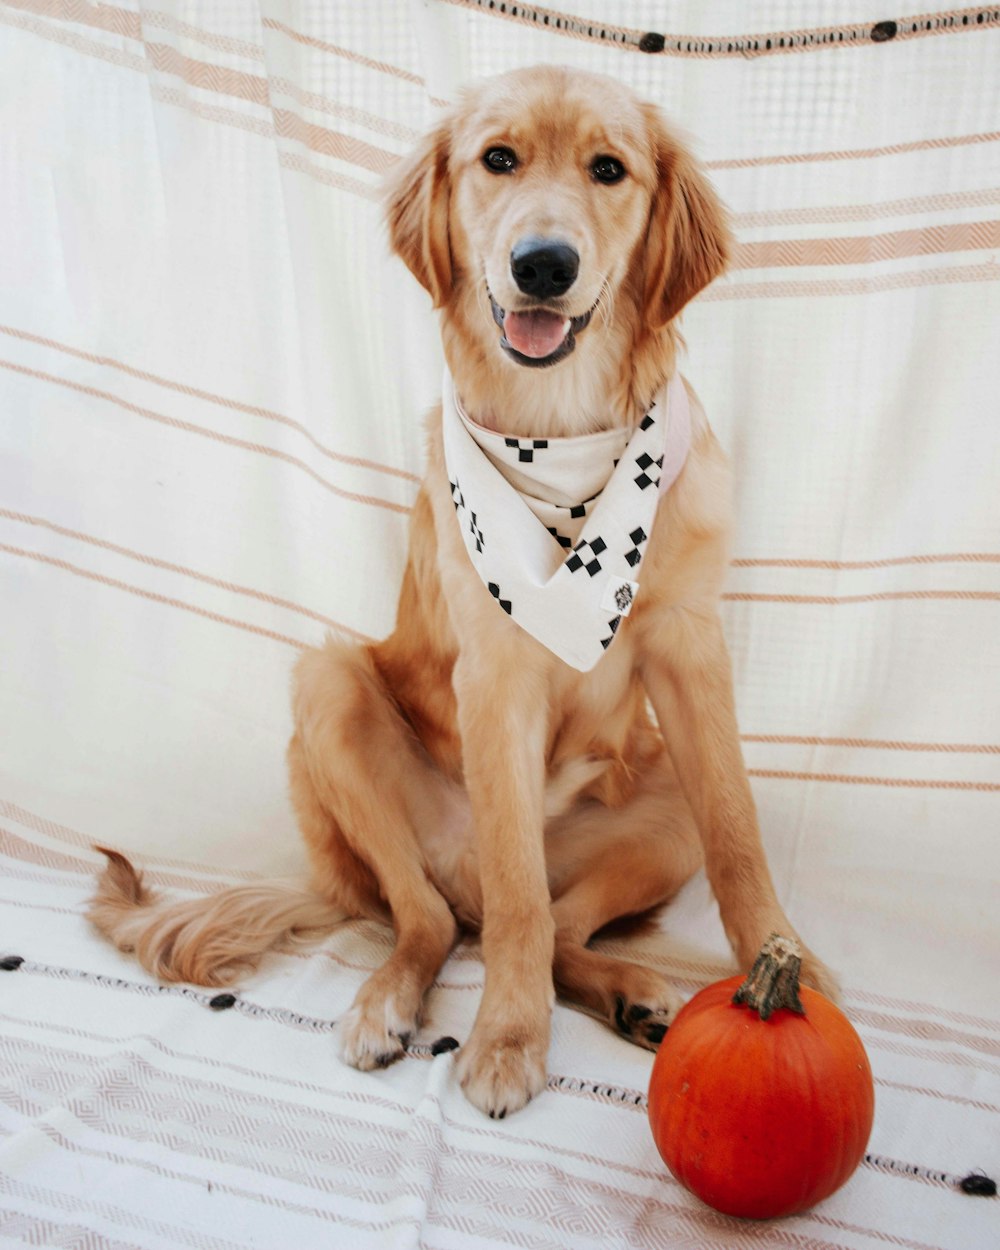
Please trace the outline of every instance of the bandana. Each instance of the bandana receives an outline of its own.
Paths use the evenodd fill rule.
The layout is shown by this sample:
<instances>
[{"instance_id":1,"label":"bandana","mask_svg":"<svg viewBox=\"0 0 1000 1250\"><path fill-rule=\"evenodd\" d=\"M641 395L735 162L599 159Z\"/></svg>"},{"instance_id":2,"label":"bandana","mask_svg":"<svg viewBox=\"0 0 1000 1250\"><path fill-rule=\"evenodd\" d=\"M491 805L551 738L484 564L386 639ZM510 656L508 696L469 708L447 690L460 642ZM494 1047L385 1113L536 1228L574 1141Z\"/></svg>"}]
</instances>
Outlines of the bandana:
<instances>
[{"instance_id":1,"label":"bandana","mask_svg":"<svg viewBox=\"0 0 1000 1250\"><path fill-rule=\"evenodd\" d=\"M467 417L446 371L443 390L443 436L446 467L460 531L473 566L499 607L568 666L589 672L612 644L623 617L628 615L638 593L642 560L660 498L683 469L691 439L688 397L683 382L676 376L661 390L636 428L622 427L583 436L541 439L508 437L480 426Z\"/></svg>"}]
</instances>

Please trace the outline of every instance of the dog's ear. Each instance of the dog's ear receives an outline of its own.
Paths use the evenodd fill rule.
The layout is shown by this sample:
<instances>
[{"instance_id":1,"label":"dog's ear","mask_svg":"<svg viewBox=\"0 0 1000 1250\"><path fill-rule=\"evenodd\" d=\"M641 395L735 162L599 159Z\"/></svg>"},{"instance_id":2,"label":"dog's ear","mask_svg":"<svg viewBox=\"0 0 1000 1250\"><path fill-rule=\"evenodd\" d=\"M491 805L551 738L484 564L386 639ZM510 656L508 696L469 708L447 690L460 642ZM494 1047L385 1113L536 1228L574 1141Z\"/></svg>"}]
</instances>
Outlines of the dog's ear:
<instances>
[{"instance_id":1,"label":"dog's ear","mask_svg":"<svg viewBox=\"0 0 1000 1250\"><path fill-rule=\"evenodd\" d=\"M451 119L446 119L422 139L413 153L402 159L389 178L386 197L386 215L391 245L420 283L430 293L435 309L444 303L452 289L453 274L449 232L450 179L448 169L451 129Z\"/></svg>"},{"instance_id":2,"label":"dog's ear","mask_svg":"<svg viewBox=\"0 0 1000 1250\"><path fill-rule=\"evenodd\" d=\"M654 329L661 329L701 290L724 271L730 254L731 238L724 209L715 192L689 152L667 131L657 109L648 106L647 119L656 154L658 181L651 208L646 246L644 300L647 325Z\"/></svg>"}]
</instances>

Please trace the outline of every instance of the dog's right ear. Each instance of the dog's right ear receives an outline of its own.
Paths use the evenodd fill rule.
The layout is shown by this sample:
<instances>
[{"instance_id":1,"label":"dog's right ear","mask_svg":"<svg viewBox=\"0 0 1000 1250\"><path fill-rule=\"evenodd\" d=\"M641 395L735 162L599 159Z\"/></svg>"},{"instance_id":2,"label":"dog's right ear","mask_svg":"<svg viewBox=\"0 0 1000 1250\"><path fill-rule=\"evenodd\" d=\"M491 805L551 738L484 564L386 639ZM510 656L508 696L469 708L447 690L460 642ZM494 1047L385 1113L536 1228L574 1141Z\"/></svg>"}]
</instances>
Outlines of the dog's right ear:
<instances>
[{"instance_id":1,"label":"dog's right ear","mask_svg":"<svg viewBox=\"0 0 1000 1250\"><path fill-rule=\"evenodd\" d=\"M414 152L403 159L390 176L387 188L386 213L391 245L421 284L430 294L435 308L441 307L452 290L453 272L449 233L450 181L448 167L450 147L451 123L449 118L423 138Z\"/></svg>"}]
</instances>

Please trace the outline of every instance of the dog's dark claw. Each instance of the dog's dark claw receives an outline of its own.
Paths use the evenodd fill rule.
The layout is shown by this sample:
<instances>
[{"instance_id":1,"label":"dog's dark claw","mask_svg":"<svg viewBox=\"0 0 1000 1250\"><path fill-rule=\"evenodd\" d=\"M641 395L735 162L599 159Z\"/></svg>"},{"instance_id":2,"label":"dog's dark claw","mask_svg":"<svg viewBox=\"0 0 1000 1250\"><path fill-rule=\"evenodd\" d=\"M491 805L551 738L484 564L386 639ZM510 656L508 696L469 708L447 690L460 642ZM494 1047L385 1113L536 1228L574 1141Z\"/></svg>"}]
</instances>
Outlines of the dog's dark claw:
<instances>
[{"instance_id":1,"label":"dog's dark claw","mask_svg":"<svg viewBox=\"0 0 1000 1250\"><path fill-rule=\"evenodd\" d=\"M630 1022L637 1022L648 1018L652 1013L652 1009L641 1004L637 1004L630 1007L627 1013L627 1017Z\"/></svg>"},{"instance_id":2,"label":"dog's dark claw","mask_svg":"<svg viewBox=\"0 0 1000 1250\"><path fill-rule=\"evenodd\" d=\"M662 1042L667 1030L667 1026L662 1024L652 1024L646 1030L646 1038L651 1042L658 1045Z\"/></svg>"}]
</instances>

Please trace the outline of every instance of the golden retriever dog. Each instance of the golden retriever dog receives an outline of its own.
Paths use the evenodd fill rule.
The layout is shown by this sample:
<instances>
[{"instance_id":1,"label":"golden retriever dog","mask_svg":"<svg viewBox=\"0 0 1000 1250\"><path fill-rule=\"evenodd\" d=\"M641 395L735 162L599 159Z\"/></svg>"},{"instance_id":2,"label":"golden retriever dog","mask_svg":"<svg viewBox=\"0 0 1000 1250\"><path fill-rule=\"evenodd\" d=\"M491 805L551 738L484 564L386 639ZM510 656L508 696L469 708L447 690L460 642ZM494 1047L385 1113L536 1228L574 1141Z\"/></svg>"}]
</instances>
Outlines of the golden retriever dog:
<instances>
[{"instance_id":1,"label":"golden retriever dog","mask_svg":"<svg viewBox=\"0 0 1000 1250\"><path fill-rule=\"evenodd\" d=\"M514 1112L544 1087L554 994L596 1015L632 1042L655 1050L681 1003L663 974L587 947L591 935L616 918L639 915L666 903L704 862L737 963L747 968L771 931L797 937L779 902L768 870L738 737L730 662L717 607L729 557L732 517L729 467L693 393L687 387L691 440L683 470L657 503L641 566L641 591L601 658L585 672L565 662L518 624L472 566L446 469L440 409L429 417L427 473L414 507L396 630L385 640L365 647L332 639L302 655L294 675L294 733L288 752L291 795L312 865L309 889L262 883L183 903L156 897L123 856L112 851L89 914L96 927L161 978L216 985L267 949L349 915L391 922L396 938L392 956L366 981L339 1027L343 1059L364 1070L398 1059L418 1027L425 994L462 931L480 932L486 980L475 1023L456 1060L466 1097L492 1117ZM559 440L637 425L677 369L677 314L724 269L730 242L723 210L697 164L652 107L609 78L563 68L517 70L471 88L392 175L386 210L391 244L440 311L444 353L456 396L475 425L510 439ZM837 992L830 972L804 947L803 978L828 994Z\"/></svg>"}]
</instances>

